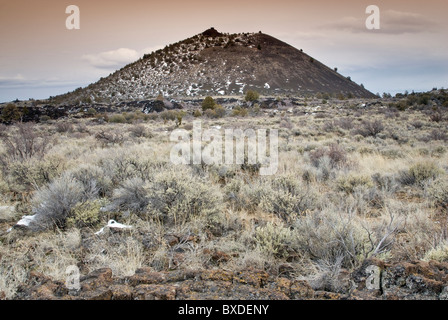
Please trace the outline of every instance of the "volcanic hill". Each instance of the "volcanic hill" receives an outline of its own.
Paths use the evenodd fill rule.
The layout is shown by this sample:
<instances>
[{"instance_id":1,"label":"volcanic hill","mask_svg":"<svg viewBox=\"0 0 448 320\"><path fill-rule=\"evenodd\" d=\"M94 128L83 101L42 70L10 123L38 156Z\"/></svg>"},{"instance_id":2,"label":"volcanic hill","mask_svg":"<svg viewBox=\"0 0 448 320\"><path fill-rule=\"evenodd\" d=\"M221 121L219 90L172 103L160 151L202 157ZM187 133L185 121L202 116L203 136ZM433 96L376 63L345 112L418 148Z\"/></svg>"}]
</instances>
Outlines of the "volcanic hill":
<instances>
[{"instance_id":1,"label":"volcanic hill","mask_svg":"<svg viewBox=\"0 0 448 320\"><path fill-rule=\"evenodd\" d=\"M141 100L155 97L161 93L165 96L175 97L212 96L228 96L243 95L246 91L251 89L265 95L291 94L296 95L326 93L349 95L354 97L373 98L374 94L303 52L267 34L255 33L223 34L212 28L202 33L149 54L91 85L57 97L58 101L63 103L88 102L115 102Z\"/></svg>"}]
</instances>

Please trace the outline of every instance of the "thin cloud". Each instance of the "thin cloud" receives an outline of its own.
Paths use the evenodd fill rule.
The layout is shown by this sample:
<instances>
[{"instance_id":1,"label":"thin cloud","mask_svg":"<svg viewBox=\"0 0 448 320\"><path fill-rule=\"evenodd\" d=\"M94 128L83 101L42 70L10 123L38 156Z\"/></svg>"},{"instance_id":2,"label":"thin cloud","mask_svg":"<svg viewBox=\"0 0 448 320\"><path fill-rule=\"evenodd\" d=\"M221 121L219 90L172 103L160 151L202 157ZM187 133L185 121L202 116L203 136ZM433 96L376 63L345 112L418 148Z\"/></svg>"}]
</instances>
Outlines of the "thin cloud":
<instances>
[{"instance_id":1,"label":"thin cloud","mask_svg":"<svg viewBox=\"0 0 448 320\"><path fill-rule=\"evenodd\" d=\"M438 30L438 24L422 14L390 10L385 11L380 11L380 19L381 29L373 32L388 34L413 34L429 32L434 32ZM359 17L345 17L337 21L323 25L322 29L338 31L343 31L351 33L357 33L372 32L365 27L365 22L368 16L367 13L365 16Z\"/></svg>"},{"instance_id":2,"label":"thin cloud","mask_svg":"<svg viewBox=\"0 0 448 320\"><path fill-rule=\"evenodd\" d=\"M127 48L120 48L120 49L98 53L99 54L87 54L82 56L82 60L86 61L91 65L98 68L107 68L107 69L111 68L120 67L124 65L132 62L140 58L140 54L135 50Z\"/></svg>"},{"instance_id":3,"label":"thin cloud","mask_svg":"<svg viewBox=\"0 0 448 320\"><path fill-rule=\"evenodd\" d=\"M382 28L383 32L392 34L415 33L433 32L437 30L438 25L433 21L427 17L423 15L415 13L407 12L403 12L391 10L387 10L384 14L382 18Z\"/></svg>"},{"instance_id":4,"label":"thin cloud","mask_svg":"<svg viewBox=\"0 0 448 320\"><path fill-rule=\"evenodd\" d=\"M61 87L71 85L76 82L70 81L62 81L58 78L44 79L36 79L26 78L20 74L16 74L18 75L7 77L9 76L0 76L0 88L33 88L56 87Z\"/></svg>"},{"instance_id":5,"label":"thin cloud","mask_svg":"<svg viewBox=\"0 0 448 320\"><path fill-rule=\"evenodd\" d=\"M127 64L134 62L140 58L145 54L154 51L161 47L151 47L138 51L133 49L125 48L121 48L114 50L99 53L95 54L86 54L81 57L81 59L88 62L92 66L97 68L108 69L114 69L122 67Z\"/></svg>"}]
</instances>

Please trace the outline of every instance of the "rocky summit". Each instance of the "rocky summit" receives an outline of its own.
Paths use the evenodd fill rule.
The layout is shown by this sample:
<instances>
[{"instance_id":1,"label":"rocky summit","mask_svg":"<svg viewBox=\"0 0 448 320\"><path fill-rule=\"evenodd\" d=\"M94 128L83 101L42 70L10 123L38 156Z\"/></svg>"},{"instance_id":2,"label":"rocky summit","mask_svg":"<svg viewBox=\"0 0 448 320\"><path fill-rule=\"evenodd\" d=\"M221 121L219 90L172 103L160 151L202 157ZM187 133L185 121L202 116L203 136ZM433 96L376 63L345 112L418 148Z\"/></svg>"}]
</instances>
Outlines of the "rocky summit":
<instances>
[{"instance_id":1,"label":"rocky summit","mask_svg":"<svg viewBox=\"0 0 448 320\"><path fill-rule=\"evenodd\" d=\"M220 96L229 96L242 95L249 90L255 90L264 95L275 95L284 94L299 95L325 93L366 98L375 97L372 93L354 82L348 77L339 74L336 69L329 68L303 51L262 32L230 34L220 32L212 27L204 32L146 55L112 74L85 88L81 88L56 98L62 103L71 103L80 101L97 102L116 102L148 99L162 94L167 97Z\"/></svg>"}]
</instances>

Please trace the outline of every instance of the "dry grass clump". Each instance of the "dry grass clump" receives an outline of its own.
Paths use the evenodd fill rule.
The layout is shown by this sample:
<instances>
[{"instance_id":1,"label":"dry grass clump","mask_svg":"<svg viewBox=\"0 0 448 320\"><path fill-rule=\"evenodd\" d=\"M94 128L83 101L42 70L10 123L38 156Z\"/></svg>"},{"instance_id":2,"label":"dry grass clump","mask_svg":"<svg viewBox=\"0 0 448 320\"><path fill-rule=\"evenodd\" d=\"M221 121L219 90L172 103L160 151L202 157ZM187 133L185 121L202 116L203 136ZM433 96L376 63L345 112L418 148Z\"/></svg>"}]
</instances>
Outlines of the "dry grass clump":
<instances>
[{"instance_id":1,"label":"dry grass clump","mask_svg":"<svg viewBox=\"0 0 448 320\"><path fill-rule=\"evenodd\" d=\"M114 275L121 277L130 276L134 274L137 269L142 267L145 261L144 247L140 240L130 237L120 237L115 241L111 241L107 239L99 239L89 246L88 252L84 258L90 271L102 268L111 268Z\"/></svg>"}]
</instances>

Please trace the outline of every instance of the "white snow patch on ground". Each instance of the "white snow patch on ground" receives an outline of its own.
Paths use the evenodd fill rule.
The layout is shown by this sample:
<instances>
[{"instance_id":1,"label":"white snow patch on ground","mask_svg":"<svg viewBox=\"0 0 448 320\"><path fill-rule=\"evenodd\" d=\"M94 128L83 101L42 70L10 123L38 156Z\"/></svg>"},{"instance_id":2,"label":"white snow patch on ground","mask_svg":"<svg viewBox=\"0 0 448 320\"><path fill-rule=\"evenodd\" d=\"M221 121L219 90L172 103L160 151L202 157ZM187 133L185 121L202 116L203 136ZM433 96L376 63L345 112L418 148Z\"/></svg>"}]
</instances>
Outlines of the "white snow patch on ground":
<instances>
[{"instance_id":1,"label":"white snow patch on ground","mask_svg":"<svg viewBox=\"0 0 448 320\"><path fill-rule=\"evenodd\" d=\"M270 89L270 85L267 83L265 83L264 86L265 89Z\"/></svg>"}]
</instances>

